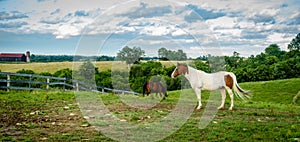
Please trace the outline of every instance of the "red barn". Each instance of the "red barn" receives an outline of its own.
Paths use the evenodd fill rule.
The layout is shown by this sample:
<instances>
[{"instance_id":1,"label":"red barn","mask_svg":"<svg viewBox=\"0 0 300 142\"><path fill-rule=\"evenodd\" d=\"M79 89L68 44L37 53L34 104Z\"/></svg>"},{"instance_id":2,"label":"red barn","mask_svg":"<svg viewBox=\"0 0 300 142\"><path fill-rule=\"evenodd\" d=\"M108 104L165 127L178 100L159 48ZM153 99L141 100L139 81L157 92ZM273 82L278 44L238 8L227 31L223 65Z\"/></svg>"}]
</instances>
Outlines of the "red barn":
<instances>
[{"instance_id":1,"label":"red barn","mask_svg":"<svg viewBox=\"0 0 300 142\"><path fill-rule=\"evenodd\" d=\"M26 56L25 54L8 53L7 53L0 53L0 62L25 62L27 61Z\"/></svg>"}]
</instances>

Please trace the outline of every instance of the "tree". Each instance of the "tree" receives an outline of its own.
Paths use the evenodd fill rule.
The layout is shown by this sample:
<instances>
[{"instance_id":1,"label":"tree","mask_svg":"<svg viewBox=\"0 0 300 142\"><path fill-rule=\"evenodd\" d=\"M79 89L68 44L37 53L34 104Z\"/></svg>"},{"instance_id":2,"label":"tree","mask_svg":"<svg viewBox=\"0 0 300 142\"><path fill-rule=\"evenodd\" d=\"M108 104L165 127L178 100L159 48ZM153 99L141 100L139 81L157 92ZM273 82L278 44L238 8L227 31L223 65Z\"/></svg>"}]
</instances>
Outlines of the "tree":
<instances>
[{"instance_id":1,"label":"tree","mask_svg":"<svg viewBox=\"0 0 300 142\"><path fill-rule=\"evenodd\" d=\"M278 45L276 44L270 44L272 45L268 45L270 46L266 48L265 51L266 55L279 57L284 54L284 51L281 51Z\"/></svg>"},{"instance_id":2,"label":"tree","mask_svg":"<svg viewBox=\"0 0 300 142\"><path fill-rule=\"evenodd\" d=\"M105 56L107 55L103 55L101 56L96 58L96 61L114 61L115 59L115 57Z\"/></svg>"},{"instance_id":3,"label":"tree","mask_svg":"<svg viewBox=\"0 0 300 142\"><path fill-rule=\"evenodd\" d=\"M105 71L99 72L95 74L95 79L97 86L100 86L109 88L113 88L112 81L112 71L110 70Z\"/></svg>"},{"instance_id":4,"label":"tree","mask_svg":"<svg viewBox=\"0 0 300 142\"><path fill-rule=\"evenodd\" d=\"M193 60L193 64L189 65L195 67L196 69L201 70L205 72L209 72L207 73L211 72L210 69L209 64L208 66L207 62L199 60Z\"/></svg>"},{"instance_id":5,"label":"tree","mask_svg":"<svg viewBox=\"0 0 300 142\"><path fill-rule=\"evenodd\" d=\"M126 61L126 63L128 66L129 69L131 64L139 62L140 58L144 55L145 51L143 50L140 49L142 48L136 47L131 48L127 46L125 47L120 51L119 52L118 54L117 52L117 57L119 60Z\"/></svg>"},{"instance_id":6,"label":"tree","mask_svg":"<svg viewBox=\"0 0 300 142\"><path fill-rule=\"evenodd\" d=\"M162 60L168 60L168 57L167 59L168 55L168 50L165 48L160 48L158 51L158 57Z\"/></svg>"},{"instance_id":7,"label":"tree","mask_svg":"<svg viewBox=\"0 0 300 142\"><path fill-rule=\"evenodd\" d=\"M180 49L176 51L168 50L165 48L160 48L158 51L158 57L162 60L176 60L180 61L188 59L187 58L187 57L186 53L182 52L184 51Z\"/></svg>"},{"instance_id":8,"label":"tree","mask_svg":"<svg viewBox=\"0 0 300 142\"><path fill-rule=\"evenodd\" d=\"M57 77L61 77L72 78L72 70L68 69L70 68L66 68L55 72L53 75Z\"/></svg>"},{"instance_id":9,"label":"tree","mask_svg":"<svg viewBox=\"0 0 300 142\"><path fill-rule=\"evenodd\" d=\"M293 39L292 40L288 46L288 48L290 51L297 50L295 51L300 51L300 33L298 33L296 37Z\"/></svg>"},{"instance_id":10,"label":"tree","mask_svg":"<svg viewBox=\"0 0 300 142\"><path fill-rule=\"evenodd\" d=\"M93 84L95 83L95 79L96 69L89 59L88 61L86 61L80 66L78 71L74 72L73 77L75 79L89 84Z\"/></svg>"},{"instance_id":11,"label":"tree","mask_svg":"<svg viewBox=\"0 0 300 142\"><path fill-rule=\"evenodd\" d=\"M240 54L238 52L234 51L233 54L233 56L225 56L225 60L227 69L229 70L238 68L239 65L242 60L243 59L239 56Z\"/></svg>"},{"instance_id":12,"label":"tree","mask_svg":"<svg viewBox=\"0 0 300 142\"><path fill-rule=\"evenodd\" d=\"M186 60L187 58L186 52L185 54L183 51L184 50L178 50L176 54L177 54L177 60Z\"/></svg>"}]
</instances>

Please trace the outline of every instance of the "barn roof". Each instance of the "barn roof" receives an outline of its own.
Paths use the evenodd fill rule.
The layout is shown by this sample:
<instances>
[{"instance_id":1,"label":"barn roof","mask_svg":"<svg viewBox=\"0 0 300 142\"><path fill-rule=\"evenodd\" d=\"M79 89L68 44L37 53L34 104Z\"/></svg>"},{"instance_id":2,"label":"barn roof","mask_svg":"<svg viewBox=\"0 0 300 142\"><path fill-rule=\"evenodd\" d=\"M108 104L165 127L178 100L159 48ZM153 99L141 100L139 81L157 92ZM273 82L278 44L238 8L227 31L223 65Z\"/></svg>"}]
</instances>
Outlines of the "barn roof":
<instances>
[{"instance_id":1,"label":"barn roof","mask_svg":"<svg viewBox=\"0 0 300 142\"><path fill-rule=\"evenodd\" d=\"M23 54L9 53L0 53L0 57L22 57L26 55Z\"/></svg>"}]
</instances>

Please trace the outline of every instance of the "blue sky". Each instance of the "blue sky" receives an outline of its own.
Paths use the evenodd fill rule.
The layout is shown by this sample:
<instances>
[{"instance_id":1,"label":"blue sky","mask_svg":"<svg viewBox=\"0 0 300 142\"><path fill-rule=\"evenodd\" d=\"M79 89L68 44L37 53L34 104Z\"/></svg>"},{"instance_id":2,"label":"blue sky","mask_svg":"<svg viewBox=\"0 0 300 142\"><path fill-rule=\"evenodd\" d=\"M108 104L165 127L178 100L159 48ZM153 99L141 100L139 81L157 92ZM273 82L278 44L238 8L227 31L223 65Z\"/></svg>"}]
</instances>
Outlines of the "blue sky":
<instances>
[{"instance_id":1,"label":"blue sky","mask_svg":"<svg viewBox=\"0 0 300 142\"><path fill-rule=\"evenodd\" d=\"M119 50L126 46L135 46L140 47L146 52L146 56L157 56L157 50L162 47L174 50L183 49L189 57L196 57L209 54L216 55L231 55L235 50L243 56L247 56L259 54L270 44L278 44L282 50L287 50L287 45L300 31L300 4L295 0L249 0L245 1L217 0L187 0L183 2L176 0L142 0L138 1L134 0L112 0L108 1L98 0L81 0L76 1L72 0L0 0L0 52L25 53L28 49L33 54L60 55L108 55L115 56Z\"/></svg>"}]
</instances>

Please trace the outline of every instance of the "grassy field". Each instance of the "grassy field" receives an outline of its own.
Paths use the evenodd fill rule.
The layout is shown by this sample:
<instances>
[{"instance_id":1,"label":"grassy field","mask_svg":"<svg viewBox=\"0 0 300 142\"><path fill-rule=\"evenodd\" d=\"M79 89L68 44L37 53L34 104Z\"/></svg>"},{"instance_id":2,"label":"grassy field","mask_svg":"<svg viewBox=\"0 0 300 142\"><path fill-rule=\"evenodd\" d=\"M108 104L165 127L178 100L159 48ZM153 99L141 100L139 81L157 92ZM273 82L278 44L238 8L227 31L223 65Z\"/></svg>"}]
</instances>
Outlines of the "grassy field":
<instances>
[{"instance_id":1,"label":"grassy field","mask_svg":"<svg viewBox=\"0 0 300 142\"><path fill-rule=\"evenodd\" d=\"M67 68L72 69L78 69L82 62L55 62L39 63L36 62L32 63L0 63L0 70L3 72L16 72L23 69L28 70L32 70L36 73L46 72L53 73L59 70ZM100 71L105 71L109 69L114 70L122 70L127 69L127 64L126 66L125 62L113 61L102 61L100 62L92 62L96 68L97 67L99 70ZM173 63L169 61L159 61L165 66L169 66L173 65Z\"/></svg>"},{"instance_id":2,"label":"grassy field","mask_svg":"<svg viewBox=\"0 0 300 142\"><path fill-rule=\"evenodd\" d=\"M296 104L291 104L294 97L300 89L300 78L296 79L278 80L274 81L241 83L240 86L247 90L251 90L253 95L252 99L246 102L236 99L235 104L235 109L232 111L227 110L229 106L229 96L227 99L224 110L219 110L208 126L203 129L199 129L199 121L204 110L193 110L192 114L188 121L174 133L159 141L300 141L300 100L296 100ZM114 141L95 129L90 125L81 112L79 108L74 93L70 92L48 91L29 92L23 91L13 91L9 92L3 91L0 94L0 141L93 141ZM99 95L108 108L117 117L124 121L136 124L149 124L169 114L175 106L180 96L180 91L171 91L168 98L162 101L151 109L139 109L133 108L121 102L119 96L110 94L104 95ZM209 92L204 91L203 95L204 109L207 103ZM128 96L128 98L133 98L133 96ZM194 104L196 105L196 98Z\"/></svg>"}]
</instances>

